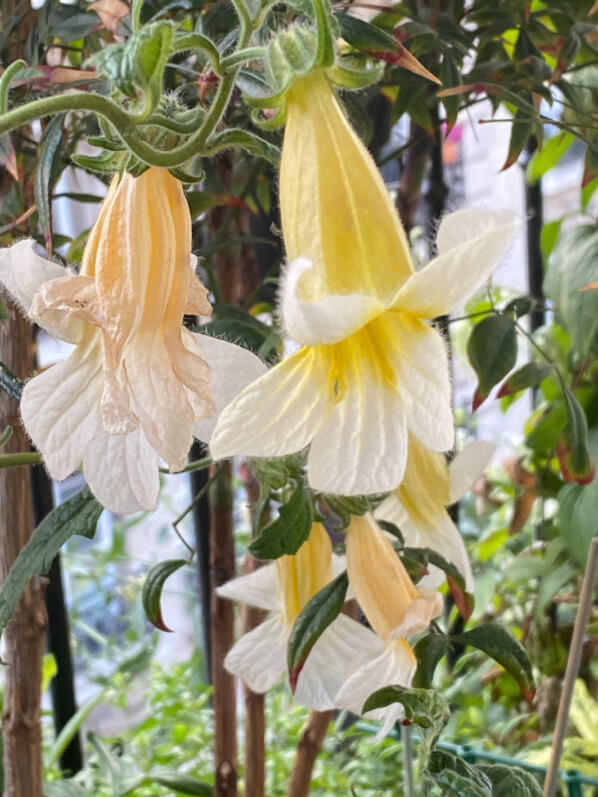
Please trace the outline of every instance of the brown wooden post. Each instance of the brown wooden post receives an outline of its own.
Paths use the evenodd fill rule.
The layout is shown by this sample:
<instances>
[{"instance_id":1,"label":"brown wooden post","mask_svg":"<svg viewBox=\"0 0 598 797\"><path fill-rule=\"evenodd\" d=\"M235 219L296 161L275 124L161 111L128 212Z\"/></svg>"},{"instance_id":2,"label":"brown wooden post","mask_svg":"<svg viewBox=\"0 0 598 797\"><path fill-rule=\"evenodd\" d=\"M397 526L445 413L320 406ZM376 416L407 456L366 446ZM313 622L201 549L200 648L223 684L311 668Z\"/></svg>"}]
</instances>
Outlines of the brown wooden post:
<instances>
[{"instance_id":1,"label":"brown wooden post","mask_svg":"<svg viewBox=\"0 0 598 797\"><path fill-rule=\"evenodd\" d=\"M17 604L15 615L4 632L5 684L2 724L4 772L4 797L42 797L42 742L40 716L42 660L45 649L45 636L47 621L41 578L34 578ZM29 467L0 469L0 582L5 579L13 562L30 537L33 526L32 484ZM34 364L31 325L14 310L11 320L0 325L0 358L17 376L24 377L31 374ZM29 450L29 442L20 422L18 402L2 392L0 396L0 423L3 428L10 423L14 434L3 451L7 453Z\"/></svg>"},{"instance_id":2,"label":"brown wooden post","mask_svg":"<svg viewBox=\"0 0 598 797\"><path fill-rule=\"evenodd\" d=\"M237 754L235 678L225 670L223 663L226 654L234 642L234 602L217 597L215 589L235 576L235 551L233 522L232 464L228 461L218 466L218 472L210 489L210 538L211 600L211 664L213 691L214 727L215 797L237 797Z\"/></svg>"},{"instance_id":3,"label":"brown wooden post","mask_svg":"<svg viewBox=\"0 0 598 797\"><path fill-rule=\"evenodd\" d=\"M331 710L323 712L312 711L305 725L299 742L286 797L308 797L314 764L321 750L326 733L334 712Z\"/></svg>"}]
</instances>

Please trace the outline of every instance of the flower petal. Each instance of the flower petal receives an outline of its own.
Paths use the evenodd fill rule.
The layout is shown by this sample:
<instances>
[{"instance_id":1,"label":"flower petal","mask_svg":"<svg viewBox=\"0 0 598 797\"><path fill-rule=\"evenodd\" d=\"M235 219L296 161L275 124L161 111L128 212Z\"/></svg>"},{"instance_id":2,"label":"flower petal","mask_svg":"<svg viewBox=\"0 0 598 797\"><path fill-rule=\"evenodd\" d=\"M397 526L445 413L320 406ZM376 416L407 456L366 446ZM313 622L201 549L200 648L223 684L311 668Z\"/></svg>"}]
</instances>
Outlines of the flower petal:
<instances>
[{"instance_id":1,"label":"flower petal","mask_svg":"<svg viewBox=\"0 0 598 797\"><path fill-rule=\"evenodd\" d=\"M326 492L347 495L371 494L388 491L396 487L403 477L407 455L407 434L404 405L396 391L369 379L364 375L362 382L348 384L342 399L331 405L314 434L308 458L308 479L312 488Z\"/></svg>"},{"instance_id":2,"label":"flower petal","mask_svg":"<svg viewBox=\"0 0 598 797\"><path fill-rule=\"evenodd\" d=\"M230 580L215 590L220 597L244 603L248 605L267 610L281 610L281 599L278 592L276 565L272 563L261 567L249 573Z\"/></svg>"},{"instance_id":3,"label":"flower petal","mask_svg":"<svg viewBox=\"0 0 598 797\"><path fill-rule=\"evenodd\" d=\"M411 647L403 640L394 640L365 664L351 675L336 696L336 703L339 708L345 708L360 716L366 699L375 691L389 685L399 685L407 687L411 685L417 666L417 661ZM384 724L376 738L382 737L391 731L394 723L403 716L403 708L401 704L394 704L388 707L368 712L365 716L374 720L382 720Z\"/></svg>"},{"instance_id":4,"label":"flower petal","mask_svg":"<svg viewBox=\"0 0 598 797\"><path fill-rule=\"evenodd\" d=\"M218 414L244 388L256 380L266 372L266 366L255 354L240 346L207 335L195 334L193 336L199 347L209 367L209 385L213 402ZM210 418L197 419L193 427L193 435L202 441L208 441L213 433L217 419L217 414Z\"/></svg>"},{"instance_id":5,"label":"flower petal","mask_svg":"<svg viewBox=\"0 0 598 797\"><path fill-rule=\"evenodd\" d=\"M114 435L107 433L100 427L92 439L87 443L83 459L83 470L86 481L97 499L109 510L115 513L126 514L142 510L153 510L157 502L159 490L159 457L148 442L143 430L139 428L128 434Z\"/></svg>"},{"instance_id":6,"label":"flower petal","mask_svg":"<svg viewBox=\"0 0 598 797\"><path fill-rule=\"evenodd\" d=\"M508 211L462 210L446 217L440 227L437 240L440 254L419 272L415 273L399 291L393 303L393 307L427 319L452 312L464 301L473 295L484 284L507 250L519 225L515 215Z\"/></svg>"},{"instance_id":7,"label":"flower petal","mask_svg":"<svg viewBox=\"0 0 598 797\"><path fill-rule=\"evenodd\" d=\"M200 280L195 273L193 262L194 257L192 254L192 274L189 281L189 286L186 304L183 312L187 315L209 316L212 312L212 307L207 297L208 293L207 289Z\"/></svg>"},{"instance_id":8,"label":"flower petal","mask_svg":"<svg viewBox=\"0 0 598 797\"><path fill-rule=\"evenodd\" d=\"M224 661L225 668L231 673L239 677L256 693L263 693L270 689L283 675L286 669L286 651L288 639L288 632L282 620L281 614L267 620L240 638L228 653Z\"/></svg>"},{"instance_id":9,"label":"flower petal","mask_svg":"<svg viewBox=\"0 0 598 797\"><path fill-rule=\"evenodd\" d=\"M103 321L97 300L97 293L93 276L69 275L43 282L33 300L30 309L30 317L41 326L58 336L71 342L78 342L83 336L85 323L100 327Z\"/></svg>"},{"instance_id":10,"label":"flower petal","mask_svg":"<svg viewBox=\"0 0 598 797\"><path fill-rule=\"evenodd\" d=\"M288 264L281 285L279 309L283 325L289 336L304 345L330 344L341 340L359 329L386 309L379 301L374 298L357 294L337 295L328 295L316 301L308 301L302 298L301 278L313 269L313 262L302 256Z\"/></svg>"},{"instance_id":11,"label":"flower petal","mask_svg":"<svg viewBox=\"0 0 598 797\"><path fill-rule=\"evenodd\" d=\"M37 245L33 239L24 239L8 247L0 248L0 282L27 314L34 297L40 286L43 282L65 276L68 272L58 264L38 255L35 250Z\"/></svg>"},{"instance_id":12,"label":"flower petal","mask_svg":"<svg viewBox=\"0 0 598 797\"><path fill-rule=\"evenodd\" d=\"M211 454L216 460L235 455L270 457L281 456L299 451L307 445L321 424L326 401L325 390L326 374L322 358L317 358L315 350L303 349L292 355L242 390L221 413L210 441Z\"/></svg>"},{"instance_id":13,"label":"flower petal","mask_svg":"<svg viewBox=\"0 0 598 797\"><path fill-rule=\"evenodd\" d=\"M451 389L448 358L444 341L439 332L417 319L402 313L387 313L384 318L390 320L397 328L398 345L395 356L389 352L389 359L395 371L397 386L404 404L408 428L424 446L434 451L446 451L452 447L454 440L454 424L451 400Z\"/></svg>"},{"instance_id":14,"label":"flower petal","mask_svg":"<svg viewBox=\"0 0 598 797\"><path fill-rule=\"evenodd\" d=\"M322 711L334 708L336 704L335 698L340 688L351 674L364 665L373 657L383 653L384 645L372 631L344 614L340 614L332 624L325 630L312 649L299 676L295 696L297 702L314 710Z\"/></svg>"},{"instance_id":15,"label":"flower petal","mask_svg":"<svg viewBox=\"0 0 598 797\"><path fill-rule=\"evenodd\" d=\"M33 442L42 454L47 467L52 477L59 480L64 479L81 464L87 447L100 427L99 405L102 387L101 339L98 334L89 335L86 345L79 344L67 359L55 365L28 381L23 390L20 407L24 425Z\"/></svg>"},{"instance_id":16,"label":"flower petal","mask_svg":"<svg viewBox=\"0 0 598 797\"><path fill-rule=\"evenodd\" d=\"M457 502L468 492L487 467L496 449L495 445L486 441L472 441L459 452L452 461L449 467L449 475L450 483L449 492L451 504Z\"/></svg>"},{"instance_id":17,"label":"flower petal","mask_svg":"<svg viewBox=\"0 0 598 797\"><path fill-rule=\"evenodd\" d=\"M434 590L428 590L422 589L418 584L418 591L420 596L411 602L401 623L392 631L392 638L397 639L403 639L408 636L426 630L432 620L440 615L443 609L443 600L441 594Z\"/></svg>"}]
</instances>

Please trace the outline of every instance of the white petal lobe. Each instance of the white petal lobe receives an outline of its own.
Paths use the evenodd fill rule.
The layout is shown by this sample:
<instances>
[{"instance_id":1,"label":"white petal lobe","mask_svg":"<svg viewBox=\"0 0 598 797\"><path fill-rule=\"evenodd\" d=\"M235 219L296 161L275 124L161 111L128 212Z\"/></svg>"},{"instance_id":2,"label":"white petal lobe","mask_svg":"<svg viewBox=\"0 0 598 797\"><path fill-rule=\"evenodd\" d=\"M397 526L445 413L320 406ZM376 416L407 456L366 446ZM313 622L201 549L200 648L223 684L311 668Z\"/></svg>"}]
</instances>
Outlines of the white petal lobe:
<instances>
[{"instance_id":1,"label":"white petal lobe","mask_svg":"<svg viewBox=\"0 0 598 797\"><path fill-rule=\"evenodd\" d=\"M46 281L65 276L69 273L62 266L36 254L36 242L32 239L24 239L9 247L0 249L0 282L27 314L35 295L41 284Z\"/></svg>"},{"instance_id":2,"label":"white petal lobe","mask_svg":"<svg viewBox=\"0 0 598 797\"><path fill-rule=\"evenodd\" d=\"M472 441L463 448L455 457L449 466L449 477L450 481L449 492L451 504L458 501L468 492L487 467L496 449L495 445L486 441Z\"/></svg>"},{"instance_id":3,"label":"white petal lobe","mask_svg":"<svg viewBox=\"0 0 598 797\"><path fill-rule=\"evenodd\" d=\"M221 597L240 602L270 611L281 608L281 602L277 592L277 582L276 567L273 563L259 568L252 572L230 580L216 589L216 593Z\"/></svg>"},{"instance_id":4,"label":"white petal lobe","mask_svg":"<svg viewBox=\"0 0 598 797\"><path fill-rule=\"evenodd\" d=\"M281 614L267 620L239 639L227 654L224 663L227 670L234 675L240 677L255 693L264 693L280 680L286 669L286 650L288 638L288 632L284 625Z\"/></svg>"}]
</instances>

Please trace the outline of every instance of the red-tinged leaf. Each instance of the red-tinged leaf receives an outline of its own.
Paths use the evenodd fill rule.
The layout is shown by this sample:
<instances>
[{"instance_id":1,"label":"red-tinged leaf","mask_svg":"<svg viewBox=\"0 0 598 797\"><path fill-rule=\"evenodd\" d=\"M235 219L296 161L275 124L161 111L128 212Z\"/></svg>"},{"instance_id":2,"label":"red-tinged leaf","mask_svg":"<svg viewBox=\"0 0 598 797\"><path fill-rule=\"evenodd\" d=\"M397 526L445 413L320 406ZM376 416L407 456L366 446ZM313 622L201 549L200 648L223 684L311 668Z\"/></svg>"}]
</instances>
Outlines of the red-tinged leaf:
<instances>
[{"instance_id":1,"label":"red-tinged leaf","mask_svg":"<svg viewBox=\"0 0 598 797\"><path fill-rule=\"evenodd\" d=\"M595 474L595 466L590 455L588 444L588 432L587 421L584 411L575 395L561 381L566 412L567 422L557 442L557 453L563 477L567 482L576 482L582 485L588 484L593 481Z\"/></svg>"},{"instance_id":2,"label":"red-tinged leaf","mask_svg":"<svg viewBox=\"0 0 598 797\"><path fill-rule=\"evenodd\" d=\"M121 26L121 20L130 13L130 7L122 0L97 0L88 6L89 9L95 11L101 19L103 27L115 34Z\"/></svg>"},{"instance_id":3,"label":"red-tinged leaf","mask_svg":"<svg viewBox=\"0 0 598 797\"><path fill-rule=\"evenodd\" d=\"M530 119L529 112L522 109L518 109L513 119L509 148L506 160L501 170L501 172L511 167L518 159L532 132L534 121Z\"/></svg>"},{"instance_id":4,"label":"red-tinged leaf","mask_svg":"<svg viewBox=\"0 0 598 797\"><path fill-rule=\"evenodd\" d=\"M478 386L474 393L472 401L472 411L475 412L481 405L485 401L489 394L483 394Z\"/></svg>"},{"instance_id":5,"label":"red-tinged leaf","mask_svg":"<svg viewBox=\"0 0 598 797\"><path fill-rule=\"evenodd\" d=\"M11 176L15 181L19 182L19 176L17 164L16 153L9 134L6 134L0 137L0 164Z\"/></svg>"},{"instance_id":6,"label":"red-tinged leaf","mask_svg":"<svg viewBox=\"0 0 598 797\"><path fill-rule=\"evenodd\" d=\"M542 364L534 362L530 362L523 366L508 377L499 389L496 395L497 398L502 398L528 388L538 386L552 371L552 366L547 364Z\"/></svg>"},{"instance_id":7,"label":"red-tinged leaf","mask_svg":"<svg viewBox=\"0 0 598 797\"><path fill-rule=\"evenodd\" d=\"M482 83L470 83L468 84L463 84L443 89L437 92L436 96L441 99L448 97L457 96L468 93L476 93L483 94L490 90Z\"/></svg>"},{"instance_id":8,"label":"red-tinged leaf","mask_svg":"<svg viewBox=\"0 0 598 797\"><path fill-rule=\"evenodd\" d=\"M478 377L478 386L473 398L473 411L477 409L486 398L495 384L502 380L515 365L517 354L517 343L515 322L510 314L497 314L486 317L474 327L467 344L467 350L468 358Z\"/></svg>"},{"instance_id":9,"label":"red-tinged leaf","mask_svg":"<svg viewBox=\"0 0 598 797\"><path fill-rule=\"evenodd\" d=\"M441 80L428 70L425 67L408 49L401 44L397 43L398 50L394 52L385 51L367 50L366 52L373 57L382 60L391 65L401 67L437 84L442 85Z\"/></svg>"},{"instance_id":10,"label":"red-tinged leaf","mask_svg":"<svg viewBox=\"0 0 598 797\"><path fill-rule=\"evenodd\" d=\"M183 566L189 563L184 559L178 559L174 560L167 560L152 567L147 576L142 589L142 604L146 615L149 621L158 629L167 632L173 631L165 623L162 615L161 606L161 599L163 587L167 578Z\"/></svg>"},{"instance_id":11,"label":"red-tinged leaf","mask_svg":"<svg viewBox=\"0 0 598 797\"><path fill-rule=\"evenodd\" d=\"M588 147L586 153L584 164L584 170L582 178L582 189L589 185L592 181L598 177L598 154L595 153L594 150Z\"/></svg>"},{"instance_id":12,"label":"red-tinged leaf","mask_svg":"<svg viewBox=\"0 0 598 797\"><path fill-rule=\"evenodd\" d=\"M447 574L447 581L451 594L459 612L466 621L469 620L475 607L474 596L464 590L457 582L454 578Z\"/></svg>"},{"instance_id":13,"label":"red-tinged leaf","mask_svg":"<svg viewBox=\"0 0 598 797\"><path fill-rule=\"evenodd\" d=\"M290 685L293 693L296 689L298 679L309 653L323 632L338 616L344 603L348 585L348 578L345 571L315 594L303 608L295 620L289 639L287 653L287 659Z\"/></svg>"}]
</instances>

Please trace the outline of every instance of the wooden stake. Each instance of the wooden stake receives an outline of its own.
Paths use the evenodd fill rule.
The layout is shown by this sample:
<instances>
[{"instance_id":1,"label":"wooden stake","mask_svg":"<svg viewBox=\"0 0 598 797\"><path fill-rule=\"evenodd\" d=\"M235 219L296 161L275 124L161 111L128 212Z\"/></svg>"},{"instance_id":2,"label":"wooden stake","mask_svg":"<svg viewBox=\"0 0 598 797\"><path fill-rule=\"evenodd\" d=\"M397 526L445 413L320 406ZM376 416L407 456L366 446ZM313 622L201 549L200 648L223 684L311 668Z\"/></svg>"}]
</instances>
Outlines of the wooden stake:
<instances>
[{"instance_id":1,"label":"wooden stake","mask_svg":"<svg viewBox=\"0 0 598 797\"><path fill-rule=\"evenodd\" d=\"M323 712L312 711L304 727L299 743L286 797L308 797L313 770L316 759L321 750L326 733L334 712L332 710Z\"/></svg>"},{"instance_id":2,"label":"wooden stake","mask_svg":"<svg viewBox=\"0 0 598 797\"><path fill-rule=\"evenodd\" d=\"M5 683L2 722L4 774L4 797L42 797L43 789L42 766L42 740L40 718L42 660L45 649L46 615L42 580L36 577L29 584L18 603L14 616L4 632ZM18 554L27 542L34 527L31 476L29 467L0 469L0 582L4 580ZM10 323L4 323L0 332L0 358L18 377L29 376L33 370L32 330L30 324L15 311ZM7 453L29 450L29 442L20 422L18 402L0 390L0 416L3 426L10 423L14 433L3 451Z\"/></svg>"},{"instance_id":3,"label":"wooden stake","mask_svg":"<svg viewBox=\"0 0 598 797\"><path fill-rule=\"evenodd\" d=\"M562 755L563 745L567 730L571 701L581 661L584 638L593 602L595 581L598 568L598 537L594 537L591 543L581 591L579 605L575 622L571 644L557 717L552 747L552 755L544 785L543 797L554 797L558 785L560 760Z\"/></svg>"},{"instance_id":4,"label":"wooden stake","mask_svg":"<svg viewBox=\"0 0 598 797\"><path fill-rule=\"evenodd\" d=\"M228 462L218 466L219 471L210 489L210 536L211 598L211 663L213 690L214 728L215 797L237 797L237 752L235 679L225 669L223 663L226 654L234 642L234 603L217 596L215 589L235 576L235 549L233 527L232 464Z\"/></svg>"}]
</instances>

